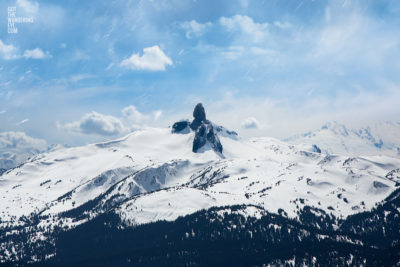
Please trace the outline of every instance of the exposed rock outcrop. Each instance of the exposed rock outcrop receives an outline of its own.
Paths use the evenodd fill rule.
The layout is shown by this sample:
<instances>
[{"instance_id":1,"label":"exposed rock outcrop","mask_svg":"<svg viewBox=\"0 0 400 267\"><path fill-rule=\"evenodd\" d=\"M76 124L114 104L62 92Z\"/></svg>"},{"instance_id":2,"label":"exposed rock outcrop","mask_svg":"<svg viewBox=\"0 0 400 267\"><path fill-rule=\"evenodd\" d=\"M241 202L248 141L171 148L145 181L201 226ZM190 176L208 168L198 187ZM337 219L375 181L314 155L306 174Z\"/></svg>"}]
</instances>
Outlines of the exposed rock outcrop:
<instances>
[{"instance_id":1,"label":"exposed rock outcrop","mask_svg":"<svg viewBox=\"0 0 400 267\"><path fill-rule=\"evenodd\" d=\"M213 125L209 122L202 122L196 131L195 134L192 151L196 153L204 146L208 143L212 149L216 152L222 153L223 148L221 143L216 133L215 133Z\"/></svg>"},{"instance_id":2,"label":"exposed rock outcrop","mask_svg":"<svg viewBox=\"0 0 400 267\"><path fill-rule=\"evenodd\" d=\"M188 121L181 121L174 123L172 127L172 133L177 133L181 132L187 128L190 124L190 122Z\"/></svg>"},{"instance_id":3,"label":"exposed rock outcrop","mask_svg":"<svg viewBox=\"0 0 400 267\"><path fill-rule=\"evenodd\" d=\"M194 136L192 151L195 153L201 152L205 149L211 148L216 152L222 154L223 148L218 136L217 133L221 133L230 135L236 138L237 134L234 132L227 130L221 126L214 125L211 121L207 120L205 110L202 104L198 103L195 107L193 113L194 118L192 122L185 120L174 123L172 127L172 133L189 133L191 130L195 132L195 138Z\"/></svg>"},{"instance_id":4,"label":"exposed rock outcrop","mask_svg":"<svg viewBox=\"0 0 400 267\"><path fill-rule=\"evenodd\" d=\"M203 103L198 103L195 107L193 113L193 115L194 119L190 125L191 129L195 131L198 129L201 124L207 122L206 117L205 110L202 104Z\"/></svg>"}]
</instances>

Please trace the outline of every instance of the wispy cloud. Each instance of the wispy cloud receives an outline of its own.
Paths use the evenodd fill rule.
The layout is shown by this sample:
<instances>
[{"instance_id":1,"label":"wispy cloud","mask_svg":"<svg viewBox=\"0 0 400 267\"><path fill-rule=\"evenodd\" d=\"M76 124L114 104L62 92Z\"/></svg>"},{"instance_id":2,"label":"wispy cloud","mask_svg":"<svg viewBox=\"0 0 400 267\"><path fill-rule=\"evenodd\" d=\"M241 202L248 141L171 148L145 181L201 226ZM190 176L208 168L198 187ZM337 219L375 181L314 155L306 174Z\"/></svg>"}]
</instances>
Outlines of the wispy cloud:
<instances>
[{"instance_id":1,"label":"wispy cloud","mask_svg":"<svg viewBox=\"0 0 400 267\"><path fill-rule=\"evenodd\" d=\"M19 122L15 124L17 125L21 125L26 123L29 122L29 119L27 118L22 120Z\"/></svg>"},{"instance_id":2,"label":"wispy cloud","mask_svg":"<svg viewBox=\"0 0 400 267\"><path fill-rule=\"evenodd\" d=\"M90 79L95 77L95 75L89 74L73 74L75 75L71 75L69 80L74 83L77 82L88 79Z\"/></svg>"},{"instance_id":3,"label":"wispy cloud","mask_svg":"<svg viewBox=\"0 0 400 267\"><path fill-rule=\"evenodd\" d=\"M186 38L190 39L196 37L198 37L206 33L206 31L210 29L212 26L212 22L200 23L195 20L190 20L192 21L186 21L181 24L181 28L185 30L186 32Z\"/></svg>"},{"instance_id":4,"label":"wispy cloud","mask_svg":"<svg viewBox=\"0 0 400 267\"><path fill-rule=\"evenodd\" d=\"M236 15L232 17L221 17L220 20L221 25L225 27L228 31L238 31L245 34L253 40L253 41L258 42L264 40L268 33L268 23L264 22L265 23L256 23L251 17L244 15Z\"/></svg>"}]
</instances>

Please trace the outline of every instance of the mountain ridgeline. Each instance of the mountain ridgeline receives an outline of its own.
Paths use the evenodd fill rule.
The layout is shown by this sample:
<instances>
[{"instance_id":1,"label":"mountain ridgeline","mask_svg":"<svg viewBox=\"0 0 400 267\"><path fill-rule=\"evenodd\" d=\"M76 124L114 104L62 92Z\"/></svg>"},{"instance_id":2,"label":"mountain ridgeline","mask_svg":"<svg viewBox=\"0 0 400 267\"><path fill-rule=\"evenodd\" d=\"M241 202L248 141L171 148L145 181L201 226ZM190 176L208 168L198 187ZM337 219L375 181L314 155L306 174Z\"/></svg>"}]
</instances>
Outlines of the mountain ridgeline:
<instances>
[{"instance_id":1,"label":"mountain ridgeline","mask_svg":"<svg viewBox=\"0 0 400 267\"><path fill-rule=\"evenodd\" d=\"M326 143L317 142L328 135L330 144L340 144L343 150L342 141L332 141L336 135L331 130L325 129L305 137L307 141L296 144L266 137L243 140L237 134L208 120L203 105L198 103L193 112L193 119L176 122L171 128L145 128L115 140L78 147L60 147L35 156L23 164L0 173L0 265L67 266L252 266L274 265L295 266L395 266L400 264L400 158L389 154L343 154L326 151ZM395 139L382 138L383 147L395 148L386 141Z\"/></svg>"}]
</instances>

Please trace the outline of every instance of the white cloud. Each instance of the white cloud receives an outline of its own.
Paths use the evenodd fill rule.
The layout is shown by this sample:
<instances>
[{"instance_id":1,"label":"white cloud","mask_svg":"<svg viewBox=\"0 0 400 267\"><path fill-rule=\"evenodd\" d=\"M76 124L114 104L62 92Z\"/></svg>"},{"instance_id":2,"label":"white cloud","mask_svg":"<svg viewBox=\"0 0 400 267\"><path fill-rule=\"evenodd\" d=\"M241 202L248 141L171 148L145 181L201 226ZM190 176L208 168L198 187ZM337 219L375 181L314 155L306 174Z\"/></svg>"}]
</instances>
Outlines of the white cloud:
<instances>
[{"instance_id":1,"label":"white cloud","mask_svg":"<svg viewBox=\"0 0 400 267\"><path fill-rule=\"evenodd\" d=\"M244 15L236 15L232 17L221 17L220 20L221 25L230 31L240 31L245 34L251 37L253 41L258 42L263 40L268 34L268 23L258 23L254 22L252 18Z\"/></svg>"},{"instance_id":2,"label":"white cloud","mask_svg":"<svg viewBox=\"0 0 400 267\"><path fill-rule=\"evenodd\" d=\"M6 110L1 110L0 113L0 115L6 113Z\"/></svg>"},{"instance_id":3,"label":"white cloud","mask_svg":"<svg viewBox=\"0 0 400 267\"><path fill-rule=\"evenodd\" d=\"M198 22L194 20L190 20L192 21L187 21L182 23L181 26L186 32L186 38L190 39L196 37L198 37L202 35L211 27L212 27L212 23L211 22L207 22L203 24Z\"/></svg>"},{"instance_id":4,"label":"white cloud","mask_svg":"<svg viewBox=\"0 0 400 267\"><path fill-rule=\"evenodd\" d=\"M139 112L135 106L131 105L126 107L122 110L122 112L123 116L127 118L133 122L136 123L140 123L144 120L145 116L140 112Z\"/></svg>"},{"instance_id":5,"label":"white cloud","mask_svg":"<svg viewBox=\"0 0 400 267\"><path fill-rule=\"evenodd\" d=\"M120 119L109 115L104 115L93 111L93 112L85 114L80 120L62 125L58 124L56 125L60 128L66 129L67 131L84 134L92 134L106 136L118 135L127 131L126 127L124 125Z\"/></svg>"},{"instance_id":6,"label":"white cloud","mask_svg":"<svg viewBox=\"0 0 400 267\"><path fill-rule=\"evenodd\" d=\"M45 151L48 147L46 141L28 136L23 132L0 132L0 169L7 169L12 168L26 161L30 157L38 153Z\"/></svg>"},{"instance_id":7,"label":"white cloud","mask_svg":"<svg viewBox=\"0 0 400 267\"><path fill-rule=\"evenodd\" d=\"M164 53L156 44L156 46L148 47L143 49L143 55L133 53L129 58L123 60L120 64L122 66L131 69L136 70L165 71L166 66L173 64L172 60L167 56Z\"/></svg>"},{"instance_id":8,"label":"white cloud","mask_svg":"<svg viewBox=\"0 0 400 267\"><path fill-rule=\"evenodd\" d=\"M151 123L156 121L160 119L163 113L162 110L157 110L150 113L146 114L141 113L135 106L131 105L130 105L122 109L123 118L128 120L129 125L134 124L134 128L138 128L141 124L146 123Z\"/></svg>"},{"instance_id":9,"label":"white cloud","mask_svg":"<svg viewBox=\"0 0 400 267\"><path fill-rule=\"evenodd\" d=\"M15 59L19 58L19 54L18 49L14 46L10 44L11 45L7 45L2 42L2 40L0 40L0 55L1 55L3 59L8 60Z\"/></svg>"},{"instance_id":10,"label":"white cloud","mask_svg":"<svg viewBox=\"0 0 400 267\"><path fill-rule=\"evenodd\" d=\"M162 111L158 110L144 114L139 111L135 106L129 105L121 110L122 116L120 118L109 115L105 115L94 111L87 113L79 120L64 124L63 125L57 122L57 126L59 129L63 129L69 132L92 135L107 136L114 136L145 127L147 124L151 124L158 120L162 115Z\"/></svg>"},{"instance_id":11,"label":"white cloud","mask_svg":"<svg viewBox=\"0 0 400 267\"><path fill-rule=\"evenodd\" d=\"M28 60L29 58L36 59L47 59L52 57L52 56L48 51L44 52L40 49L38 48L36 48L32 50L25 50L23 57L27 58Z\"/></svg>"},{"instance_id":12,"label":"white cloud","mask_svg":"<svg viewBox=\"0 0 400 267\"><path fill-rule=\"evenodd\" d=\"M21 55L18 48L12 45L7 45L2 42L2 40L0 40L0 55L3 59L8 60L17 59L21 57ZM30 59L28 58L35 59L47 59L52 57L52 56L48 51L44 52L39 48L34 48L36 49L29 50L25 50L22 56L25 58Z\"/></svg>"},{"instance_id":13,"label":"white cloud","mask_svg":"<svg viewBox=\"0 0 400 267\"><path fill-rule=\"evenodd\" d=\"M25 0L17 0L17 5L23 8L25 12L34 14L35 12L36 14L39 8L39 4L36 2L32 2Z\"/></svg>"},{"instance_id":14,"label":"white cloud","mask_svg":"<svg viewBox=\"0 0 400 267\"><path fill-rule=\"evenodd\" d=\"M246 129L256 129L260 128L260 124L258 120L256 118L252 117L249 117L245 119L242 123L242 127Z\"/></svg>"},{"instance_id":15,"label":"white cloud","mask_svg":"<svg viewBox=\"0 0 400 267\"><path fill-rule=\"evenodd\" d=\"M28 136L23 132L0 132L0 150L12 149L19 148L32 148L38 150L42 150L46 148L47 146L46 141Z\"/></svg>"}]
</instances>

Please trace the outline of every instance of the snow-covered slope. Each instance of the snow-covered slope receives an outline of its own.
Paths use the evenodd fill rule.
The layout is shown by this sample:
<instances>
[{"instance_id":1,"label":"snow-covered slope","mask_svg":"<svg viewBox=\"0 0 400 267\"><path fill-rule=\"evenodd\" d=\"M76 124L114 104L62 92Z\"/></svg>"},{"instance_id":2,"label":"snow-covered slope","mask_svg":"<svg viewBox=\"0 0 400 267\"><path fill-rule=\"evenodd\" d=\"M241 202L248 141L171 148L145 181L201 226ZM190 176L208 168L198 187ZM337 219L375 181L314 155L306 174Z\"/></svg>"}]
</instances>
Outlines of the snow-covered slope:
<instances>
[{"instance_id":1,"label":"snow-covered slope","mask_svg":"<svg viewBox=\"0 0 400 267\"><path fill-rule=\"evenodd\" d=\"M342 218L364 210L369 210L377 203L389 195L399 184L400 180L398 175L394 178L389 178L388 173L396 169L400 163L399 159L382 156L360 157L352 158L336 156L328 156L312 152L304 151L295 147L270 138L263 138L240 143L241 147L237 153L237 141L230 144L224 139L223 145L231 156L206 165L188 177L186 184L155 192L142 197L129 200L120 206L117 211L122 217L135 223L144 223L163 219L172 220L200 209L205 209L215 206L224 206L245 204L258 206L270 212L278 213L281 208L289 217L295 218L300 209L307 205L321 209Z\"/></svg>"},{"instance_id":2,"label":"snow-covered slope","mask_svg":"<svg viewBox=\"0 0 400 267\"><path fill-rule=\"evenodd\" d=\"M384 155L398 157L400 156L400 122L383 122L357 129L352 129L342 124L336 122L332 122L326 124L319 129L285 139L288 143L305 146L316 145L325 153L355 156L364 155Z\"/></svg>"},{"instance_id":3,"label":"snow-covered slope","mask_svg":"<svg viewBox=\"0 0 400 267\"><path fill-rule=\"evenodd\" d=\"M193 153L190 149L194 134L172 134L170 129L149 128L131 134L118 140L74 148L64 148L40 155L18 168L5 172L0 179L0 211L3 224L33 213L38 213L56 216L61 212L68 211L100 196L98 212L104 209L105 204L109 207L115 207L118 214L134 223L144 223L162 219L172 220L182 215L189 214L204 208L240 204L251 204L263 207L268 211L275 212L282 208L290 217L295 217L298 210L304 205L313 206L329 211L338 216L344 216L369 209L389 195L396 187L398 176L387 178L387 174L400 166L400 159L383 156L353 157L341 156L333 156L307 151L272 138L260 138L247 141L220 136L224 149L224 155L220 156L210 149L200 153Z\"/></svg>"}]
</instances>

